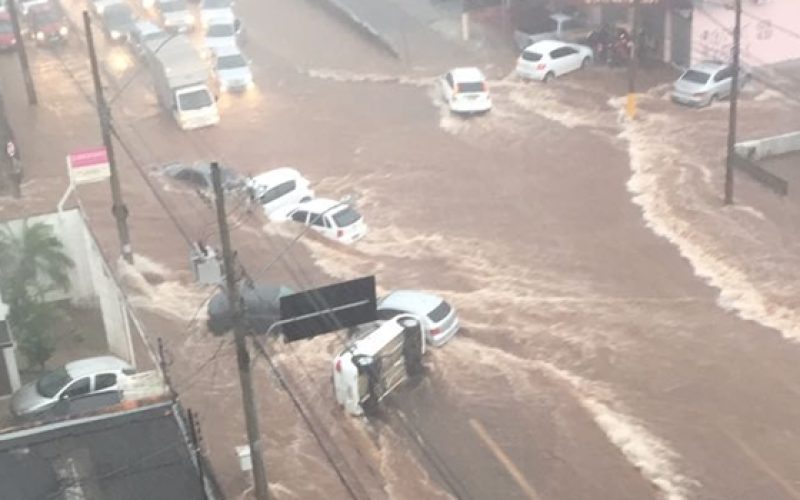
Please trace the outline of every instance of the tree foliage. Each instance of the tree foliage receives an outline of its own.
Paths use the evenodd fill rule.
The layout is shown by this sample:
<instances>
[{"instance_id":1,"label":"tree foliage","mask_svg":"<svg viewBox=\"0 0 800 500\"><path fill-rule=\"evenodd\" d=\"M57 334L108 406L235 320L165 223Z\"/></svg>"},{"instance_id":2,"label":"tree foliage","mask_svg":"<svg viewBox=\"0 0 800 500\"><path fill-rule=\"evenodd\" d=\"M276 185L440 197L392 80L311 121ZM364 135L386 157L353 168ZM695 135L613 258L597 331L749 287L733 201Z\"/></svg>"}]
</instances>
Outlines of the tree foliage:
<instances>
[{"instance_id":1,"label":"tree foliage","mask_svg":"<svg viewBox=\"0 0 800 500\"><path fill-rule=\"evenodd\" d=\"M62 242L54 235L52 226L41 222L30 225L26 221L18 233L6 226L0 233L0 293L10 309L8 320L13 330L18 347L30 365L42 368L56 349L52 329L63 318L60 310L55 304L44 302L48 293L58 290L68 291L70 286L69 273L75 262L66 254Z\"/></svg>"}]
</instances>

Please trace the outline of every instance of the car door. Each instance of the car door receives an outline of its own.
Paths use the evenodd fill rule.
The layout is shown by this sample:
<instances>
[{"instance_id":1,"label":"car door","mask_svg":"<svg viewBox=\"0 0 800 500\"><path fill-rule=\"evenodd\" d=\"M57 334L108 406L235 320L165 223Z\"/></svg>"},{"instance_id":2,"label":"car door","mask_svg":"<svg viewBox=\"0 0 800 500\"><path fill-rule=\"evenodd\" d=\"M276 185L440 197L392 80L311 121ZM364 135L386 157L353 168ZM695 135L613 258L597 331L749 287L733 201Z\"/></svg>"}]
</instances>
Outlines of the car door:
<instances>
[{"instance_id":1,"label":"car door","mask_svg":"<svg viewBox=\"0 0 800 500\"><path fill-rule=\"evenodd\" d=\"M309 212L305 210L296 210L290 214L291 219L296 222L306 225L308 221L308 216Z\"/></svg>"},{"instance_id":2,"label":"car door","mask_svg":"<svg viewBox=\"0 0 800 500\"><path fill-rule=\"evenodd\" d=\"M725 67L715 74L713 78L714 82L714 92L719 98L728 98L731 92L733 71L731 67Z\"/></svg>"},{"instance_id":3,"label":"car door","mask_svg":"<svg viewBox=\"0 0 800 500\"><path fill-rule=\"evenodd\" d=\"M564 57L565 53L564 51L565 47L561 47L551 51L549 55L550 59L550 69L556 76L560 76L566 72Z\"/></svg>"},{"instance_id":4,"label":"car door","mask_svg":"<svg viewBox=\"0 0 800 500\"><path fill-rule=\"evenodd\" d=\"M104 374L99 374L94 377L94 384L92 392L106 392L116 390L117 386L118 378L116 373L102 373Z\"/></svg>"},{"instance_id":5,"label":"car door","mask_svg":"<svg viewBox=\"0 0 800 500\"><path fill-rule=\"evenodd\" d=\"M84 377L70 383L59 395L59 399L67 399L87 394L91 392L91 381L90 377Z\"/></svg>"},{"instance_id":6,"label":"car door","mask_svg":"<svg viewBox=\"0 0 800 500\"><path fill-rule=\"evenodd\" d=\"M327 215L323 214L320 217L320 213L310 212L309 217L309 225L316 231L326 236L326 237L330 237L330 227L327 221Z\"/></svg>"},{"instance_id":7,"label":"car door","mask_svg":"<svg viewBox=\"0 0 800 500\"><path fill-rule=\"evenodd\" d=\"M572 47L564 47L562 59L566 69L564 73L574 71L580 68L581 62L581 58L580 54L578 50Z\"/></svg>"},{"instance_id":8,"label":"car door","mask_svg":"<svg viewBox=\"0 0 800 500\"><path fill-rule=\"evenodd\" d=\"M280 207L290 203L296 203L300 201L289 195L296 190L296 181L292 179L293 180L286 181L270 188L260 197L260 202L265 211L270 212Z\"/></svg>"}]
</instances>

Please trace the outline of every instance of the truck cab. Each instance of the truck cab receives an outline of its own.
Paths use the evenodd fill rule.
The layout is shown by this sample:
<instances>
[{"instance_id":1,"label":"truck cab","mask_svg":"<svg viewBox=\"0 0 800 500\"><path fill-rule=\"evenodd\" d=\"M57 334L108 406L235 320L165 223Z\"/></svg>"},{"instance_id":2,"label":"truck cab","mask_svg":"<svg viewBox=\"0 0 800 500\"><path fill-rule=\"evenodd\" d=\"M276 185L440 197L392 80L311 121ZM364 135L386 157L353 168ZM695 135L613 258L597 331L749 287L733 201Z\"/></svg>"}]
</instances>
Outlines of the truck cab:
<instances>
[{"instance_id":1,"label":"truck cab","mask_svg":"<svg viewBox=\"0 0 800 500\"><path fill-rule=\"evenodd\" d=\"M349 415L358 416L374 412L382 400L407 380L423 372L422 359L426 348L424 330L416 317L408 314L401 314L387 321L368 324L359 328L343 350L333 361L333 383L336 400Z\"/></svg>"}]
</instances>

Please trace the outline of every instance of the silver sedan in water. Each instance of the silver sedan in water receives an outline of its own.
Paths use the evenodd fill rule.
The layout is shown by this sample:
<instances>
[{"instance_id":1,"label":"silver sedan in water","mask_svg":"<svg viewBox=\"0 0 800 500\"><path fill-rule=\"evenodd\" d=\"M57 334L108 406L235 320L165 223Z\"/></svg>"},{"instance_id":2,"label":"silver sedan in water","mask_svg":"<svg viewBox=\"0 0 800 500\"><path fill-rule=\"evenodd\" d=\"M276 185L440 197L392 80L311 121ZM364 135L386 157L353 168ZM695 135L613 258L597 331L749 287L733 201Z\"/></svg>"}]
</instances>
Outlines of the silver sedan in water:
<instances>
[{"instance_id":1,"label":"silver sedan in water","mask_svg":"<svg viewBox=\"0 0 800 500\"><path fill-rule=\"evenodd\" d=\"M419 291L409 290L397 290L391 292L379 300L377 307L379 319L389 319L399 314L412 314L420 319L425 329L427 343L437 347L444 345L456 334L460 327L459 321L456 311L449 303L439 296Z\"/></svg>"}]
</instances>

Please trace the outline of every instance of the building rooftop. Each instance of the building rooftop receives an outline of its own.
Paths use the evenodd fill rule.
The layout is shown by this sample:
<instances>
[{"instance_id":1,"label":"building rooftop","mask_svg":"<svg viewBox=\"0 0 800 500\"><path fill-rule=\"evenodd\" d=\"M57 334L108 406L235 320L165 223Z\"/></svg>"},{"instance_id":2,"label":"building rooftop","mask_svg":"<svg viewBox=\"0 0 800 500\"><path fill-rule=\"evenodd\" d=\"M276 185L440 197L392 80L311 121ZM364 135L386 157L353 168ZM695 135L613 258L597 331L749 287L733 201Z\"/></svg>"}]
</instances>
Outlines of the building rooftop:
<instances>
[{"instance_id":1,"label":"building rooftop","mask_svg":"<svg viewBox=\"0 0 800 500\"><path fill-rule=\"evenodd\" d=\"M3 500L65 500L69 499L190 500L204 500L200 479L194 466L170 401L111 414L105 414L48 424L43 426L0 434L0 482Z\"/></svg>"}]
</instances>

